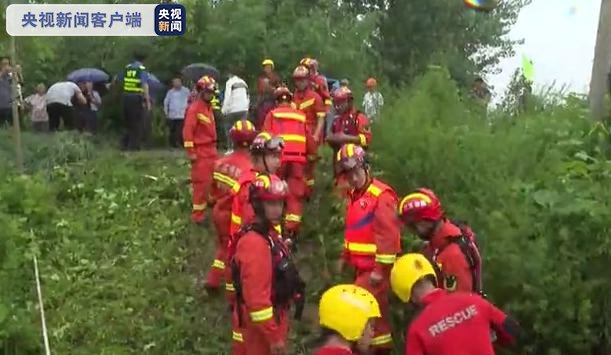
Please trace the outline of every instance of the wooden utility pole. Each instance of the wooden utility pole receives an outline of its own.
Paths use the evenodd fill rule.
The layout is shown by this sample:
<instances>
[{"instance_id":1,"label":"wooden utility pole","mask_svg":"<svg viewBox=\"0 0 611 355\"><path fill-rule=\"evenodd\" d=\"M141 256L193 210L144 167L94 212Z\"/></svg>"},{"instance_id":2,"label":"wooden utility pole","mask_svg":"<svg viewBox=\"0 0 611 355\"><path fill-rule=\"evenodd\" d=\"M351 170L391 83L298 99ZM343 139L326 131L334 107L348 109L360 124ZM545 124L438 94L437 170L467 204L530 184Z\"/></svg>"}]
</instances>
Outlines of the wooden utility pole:
<instances>
[{"instance_id":1,"label":"wooden utility pole","mask_svg":"<svg viewBox=\"0 0 611 355\"><path fill-rule=\"evenodd\" d=\"M608 86L608 76L611 65L611 0L601 0L601 4L598 28L594 59L593 64L590 85L589 99L591 112L594 119L600 120L605 116L604 103L604 99Z\"/></svg>"},{"instance_id":2,"label":"wooden utility pole","mask_svg":"<svg viewBox=\"0 0 611 355\"><path fill-rule=\"evenodd\" d=\"M11 84L12 90L12 99L13 97L12 105L13 127L13 132L16 157L16 167L19 173L23 173L23 153L21 143L21 139L20 124L18 102L19 97L18 92L18 85L19 75L13 70ZM16 50L15 37L10 35L10 50L11 64L14 68L17 62L16 59ZM12 1L8 0L8 4L10 5Z\"/></svg>"}]
</instances>

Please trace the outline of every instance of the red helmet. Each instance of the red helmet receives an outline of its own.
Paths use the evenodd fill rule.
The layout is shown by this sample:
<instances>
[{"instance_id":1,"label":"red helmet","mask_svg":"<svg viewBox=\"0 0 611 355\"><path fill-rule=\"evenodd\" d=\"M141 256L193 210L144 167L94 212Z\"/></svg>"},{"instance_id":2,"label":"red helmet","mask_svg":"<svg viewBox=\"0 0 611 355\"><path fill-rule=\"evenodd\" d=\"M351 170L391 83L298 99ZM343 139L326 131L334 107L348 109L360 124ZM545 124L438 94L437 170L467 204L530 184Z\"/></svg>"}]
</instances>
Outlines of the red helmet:
<instances>
[{"instance_id":1,"label":"red helmet","mask_svg":"<svg viewBox=\"0 0 611 355\"><path fill-rule=\"evenodd\" d=\"M360 146L352 143L349 143L342 146L336 155L336 164L338 165L340 172L345 172L353 169L358 166L363 167L367 167L367 162L366 153L364 149Z\"/></svg>"},{"instance_id":2,"label":"red helmet","mask_svg":"<svg viewBox=\"0 0 611 355\"><path fill-rule=\"evenodd\" d=\"M267 153L281 153L284 146L284 142L282 138L274 136L267 132L260 132L254 139L250 147L251 154L256 155L263 155Z\"/></svg>"},{"instance_id":3,"label":"red helmet","mask_svg":"<svg viewBox=\"0 0 611 355\"><path fill-rule=\"evenodd\" d=\"M335 90L334 90L332 95L335 103L340 103L348 100L352 100L353 96L352 92L349 88L345 87L341 87Z\"/></svg>"},{"instance_id":4,"label":"red helmet","mask_svg":"<svg viewBox=\"0 0 611 355\"><path fill-rule=\"evenodd\" d=\"M293 79L297 80L302 79L308 79L309 77L309 72L308 68L302 65L300 65L295 68L293 72Z\"/></svg>"},{"instance_id":5,"label":"red helmet","mask_svg":"<svg viewBox=\"0 0 611 355\"><path fill-rule=\"evenodd\" d=\"M318 67L318 63L316 59L307 57L305 58L304 58L300 61L300 65L304 66L310 70L311 71L317 71Z\"/></svg>"},{"instance_id":6,"label":"red helmet","mask_svg":"<svg viewBox=\"0 0 611 355\"><path fill-rule=\"evenodd\" d=\"M247 146L251 144L257 134L256 128L249 120L244 119L238 121L234 123L229 132L230 137L235 144L242 146Z\"/></svg>"},{"instance_id":7,"label":"red helmet","mask_svg":"<svg viewBox=\"0 0 611 355\"><path fill-rule=\"evenodd\" d=\"M293 97L293 95L289 88L283 85L276 88L273 93L275 100L280 101L291 101Z\"/></svg>"},{"instance_id":8,"label":"red helmet","mask_svg":"<svg viewBox=\"0 0 611 355\"><path fill-rule=\"evenodd\" d=\"M288 196L288 188L286 182L273 174L269 175L265 174L261 174L256 177L251 186L249 191L250 193L250 200L252 201L259 200L257 201L283 200Z\"/></svg>"},{"instance_id":9,"label":"red helmet","mask_svg":"<svg viewBox=\"0 0 611 355\"><path fill-rule=\"evenodd\" d=\"M399 205L399 213L402 220L407 224L413 224L424 220L437 221L443 217L443 209L439 200L432 190L425 188L421 188L416 191L405 196L401 201Z\"/></svg>"},{"instance_id":10,"label":"red helmet","mask_svg":"<svg viewBox=\"0 0 611 355\"><path fill-rule=\"evenodd\" d=\"M214 92L216 87L216 82L213 77L207 76L203 76L197 81L196 85L196 89L199 91L209 91Z\"/></svg>"}]
</instances>

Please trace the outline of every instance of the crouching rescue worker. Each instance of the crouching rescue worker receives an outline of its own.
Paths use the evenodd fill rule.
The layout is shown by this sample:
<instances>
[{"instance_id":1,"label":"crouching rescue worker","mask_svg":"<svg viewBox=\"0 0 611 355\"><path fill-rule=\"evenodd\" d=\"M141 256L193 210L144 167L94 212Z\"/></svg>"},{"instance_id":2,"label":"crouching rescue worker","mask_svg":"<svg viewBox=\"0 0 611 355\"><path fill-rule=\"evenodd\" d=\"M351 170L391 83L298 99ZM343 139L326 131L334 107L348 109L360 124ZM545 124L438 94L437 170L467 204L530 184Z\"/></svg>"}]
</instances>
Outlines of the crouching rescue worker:
<instances>
[{"instance_id":1,"label":"crouching rescue worker","mask_svg":"<svg viewBox=\"0 0 611 355\"><path fill-rule=\"evenodd\" d=\"M283 232L284 236L295 242L302 220L303 205L307 188L305 179L306 159L306 116L300 111L292 107L292 99L293 95L287 87L280 85L274 92L277 107L268 113L264 123L263 130L283 139L284 143L284 148L282 152L282 163L278 175L287 182L289 189L289 194L287 198Z\"/></svg>"},{"instance_id":2,"label":"crouching rescue worker","mask_svg":"<svg viewBox=\"0 0 611 355\"><path fill-rule=\"evenodd\" d=\"M343 175L350 186L348 197L346 216L344 251L338 265L338 271L342 272L345 263L349 264L354 268L356 275L355 284L364 288L371 292L377 300L380 307L382 317L376 320L374 324L374 337L372 341L372 345L378 354L389 353L392 346L392 338L389 320L389 308L388 299L390 270L396 258L396 254L400 252L400 223L396 215L397 199L396 195L392 188L371 176L370 170L366 158L366 154L362 147L352 144L346 144L337 152L336 159L339 173Z\"/></svg>"},{"instance_id":3,"label":"crouching rescue worker","mask_svg":"<svg viewBox=\"0 0 611 355\"><path fill-rule=\"evenodd\" d=\"M319 303L319 320L322 332L320 341L323 345L316 351L315 355L348 355L355 354L354 349L360 354L367 354L373 335L373 321L381 316L378 303L374 296L364 288L354 285L336 285L324 292Z\"/></svg>"},{"instance_id":4,"label":"crouching rescue worker","mask_svg":"<svg viewBox=\"0 0 611 355\"><path fill-rule=\"evenodd\" d=\"M229 132L230 139L234 148L233 152L217 159L214 167L212 195L215 203L212 214L214 224L217 234L216 254L212 266L207 274L205 285L207 289L217 289L224 277L224 271L227 261L227 247L229 242L231 219L231 207L234 195L234 190L238 188L238 181L243 174L251 171L252 165L249 148L257 133L253 124L247 120L241 120L234 123Z\"/></svg>"},{"instance_id":5,"label":"crouching rescue worker","mask_svg":"<svg viewBox=\"0 0 611 355\"><path fill-rule=\"evenodd\" d=\"M210 196L214 163L217 158L215 121L211 104L215 89L216 82L212 77L204 76L196 83L197 98L189 105L186 113L183 131L184 145L191 163L192 201L192 212L191 217L192 221L199 224L204 221L204 214Z\"/></svg>"},{"instance_id":6,"label":"crouching rescue worker","mask_svg":"<svg viewBox=\"0 0 611 355\"><path fill-rule=\"evenodd\" d=\"M399 211L400 217L409 231L417 235L427 243L422 253L432 261L434 265L439 265L437 276L444 288L448 291L456 291L471 292L482 294L481 258L476 242L474 233L465 223L453 222L446 218L441 204L436 195L430 190L423 187L404 197L399 204Z\"/></svg>"},{"instance_id":7,"label":"crouching rescue worker","mask_svg":"<svg viewBox=\"0 0 611 355\"><path fill-rule=\"evenodd\" d=\"M286 339L289 327L289 308L292 303L296 304L296 318L300 318L303 307L305 286L292 260L288 249L274 226L282 221L284 204L287 194L287 184L276 176L262 174L255 179L249 188L250 198L255 214L253 223L244 227L236 237L236 250L231 264L236 296L238 318L243 327L244 348L247 355L288 354Z\"/></svg>"},{"instance_id":8,"label":"crouching rescue worker","mask_svg":"<svg viewBox=\"0 0 611 355\"><path fill-rule=\"evenodd\" d=\"M406 254L398 259L391 271L391 283L394 293L404 302L412 302L423 309L411 323L407 332L405 354L412 355L478 354L485 355L494 355L492 341L496 340L501 345L512 345L521 333L520 325L511 317L478 295L464 292L449 293L445 290L436 287L437 283L435 271L429 260L421 254Z\"/></svg>"}]
</instances>

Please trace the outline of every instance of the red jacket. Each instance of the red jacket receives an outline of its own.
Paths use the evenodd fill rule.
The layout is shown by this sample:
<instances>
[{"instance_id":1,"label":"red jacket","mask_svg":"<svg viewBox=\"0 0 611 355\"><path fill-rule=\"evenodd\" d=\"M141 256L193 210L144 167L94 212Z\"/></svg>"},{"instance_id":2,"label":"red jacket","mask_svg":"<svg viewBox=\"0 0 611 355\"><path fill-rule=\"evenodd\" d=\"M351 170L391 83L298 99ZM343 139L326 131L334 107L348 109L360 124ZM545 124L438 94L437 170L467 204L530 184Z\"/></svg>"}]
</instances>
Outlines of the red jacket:
<instances>
[{"instance_id":1,"label":"red jacket","mask_svg":"<svg viewBox=\"0 0 611 355\"><path fill-rule=\"evenodd\" d=\"M237 188L233 190L234 194L234 198L232 199L231 214L231 222L230 235L233 236L238 232L241 226L252 222L254 218L254 212L249 200L249 186L256 177L258 173L256 170L252 169L242 174L238 182Z\"/></svg>"},{"instance_id":2,"label":"red jacket","mask_svg":"<svg viewBox=\"0 0 611 355\"><path fill-rule=\"evenodd\" d=\"M249 152L244 149L238 149L231 153L220 158L215 162L213 176L214 183L212 190L212 197L215 202L215 207L230 214L232 202L236 192L239 188L238 182L241 176L252 169L252 164Z\"/></svg>"},{"instance_id":3,"label":"red jacket","mask_svg":"<svg viewBox=\"0 0 611 355\"><path fill-rule=\"evenodd\" d=\"M196 153L205 156L216 156L216 140L217 140L213 110L210 104L199 99L189 105L185 117L183 131L184 146L190 155Z\"/></svg>"},{"instance_id":4,"label":"red jacket","mask_svg":"<svg viewBox=\"0 0 611 355\"><path fill-rule=\"evenodd\" d=\"M281 81L279 76L273 71L269 76L265 73L261 73L258 78L257 87L257 92L259 96L266 94L271 96L273 89L279 85ZM271 89L270 91L266 92L270 87ZM266 85L266 81L268 82Z\"/></svg>"},{"instance_id":5,"label":"red jacket","mask_svg":"<svg viewBox=\"0 0 611 355\"><path fill-rule=\"evenodd\" d=\"M507 319L507 315L496 307L478 295L459 292L449 294L445 290L437 289L424 297L423 302L425 307L411 324L407 332L405 354L412 355L494 355L491 339L491 330L495 331L498 338L504 344L515 342L513 336L506 330L505 323Z\"/></svg>"},{"instance_id":6,"label":"red jacket","mask_svg":"<svg viewBox=\"0 0 611 355\"><path fill-rule=\"evenodd\" d=\"M352 191L349 195L349 200L347 205L344 250L343 257L359 271L369 271L374 270L383 275L388 275L397 255L401 251L400 238L400 223L396 215L397 199L395 192L388 186L374 178L364 192L358 192Z\"/></svg>"},{"instance_id":7,"label":"red jacket","mask_svg":"<svg viewBox=\"0 0 611 355\"><path fill-rule=\"evenodd\" d=\"M342 132L345 134L359 137L359 145L363 147L367 147L371 144L372 135L369 126L369 121L365 114L358 111L353 107L342 114L335 116L331 126L331 132L333 134ZM338 149L341 147L332 147Z\"/></svg>"},{"instance_id":8,"label":"red jacket","mask_svg":"<svg viewBox=\"0 0 611 355\"><path fill-rule=\"evenodd\" d=\"M273 135L282 137L285 142L282 154L282 161L306 162L306 117L304 113L298 110L293 108L289 105L282 105L274 109L267 114L263 127L263 131L269 132Z\"/></svg>"},{"instance_id":9,"label":"red jacket","mask_svg":"<svg viewBox=\"0 0 611 355\"><path fill-rule=\"evenodd\" d=\"M268 242L254 231L249 231L238 240L234 261L240 269L240 281L243 299L242 318L248 326L256 327L265 338L269 344L277 343L283 340L285 335L280 328L274 313L279 311L273 307L272 292L272 284L274 264L273 256ZM274 244L286 250L285 246L278 234L273 229L269 234L273 238Z\"/></svg>"},{"instance_id":10,"label":"red jacket","mask_svg":"<svg viewBox=\"0 0 611 355\"><path fill-rule=\"evenodd\" d=\"M337 347L326 346L320 348L316 351L315 355L350 355L354 354L351 350L343 348Z\"/></svg>"},{"instance_id":11,"label":"red jacket","mask_svg":"<svg viewBox=\"0 0 611 355\"><path fill-rule=\"evenodd\" d=\"M306 123L309 130L310 128L312 135L314 129L320 120L325 120L326 112L322 99L314 90L307 88L305 91L295 91L293 99L297 109L303 112L306 116Z\"/></svg>"},{"instance_id":12,"label":"red jacket","mask_svg":"<svg viewBox=\"0 0 611 355\"><path fill-rule=\"evenodd\" d=\"M435 235L433 236L423 252L426 255L432 258L439 266L442 273L439 286L443 286L446 290L451 291L473 292L473 283L471 270L466 257L457 243L453 243L451 239L462 235L461 229L447 220L444 220L442 225Z\"/></svg>"},{"instance_id":13,"label":"red jacket","mask_svg":"<svg viewBox=\"0 0 611 355\"><path fill-rule=\"evenodd\" d=\"M320 74L313 74L310 79L312 87L316 92L323 100L323 104L325 107L327 113L332 105L332 101L327 82L326 78Z\"/></svg>"}]
</instances>

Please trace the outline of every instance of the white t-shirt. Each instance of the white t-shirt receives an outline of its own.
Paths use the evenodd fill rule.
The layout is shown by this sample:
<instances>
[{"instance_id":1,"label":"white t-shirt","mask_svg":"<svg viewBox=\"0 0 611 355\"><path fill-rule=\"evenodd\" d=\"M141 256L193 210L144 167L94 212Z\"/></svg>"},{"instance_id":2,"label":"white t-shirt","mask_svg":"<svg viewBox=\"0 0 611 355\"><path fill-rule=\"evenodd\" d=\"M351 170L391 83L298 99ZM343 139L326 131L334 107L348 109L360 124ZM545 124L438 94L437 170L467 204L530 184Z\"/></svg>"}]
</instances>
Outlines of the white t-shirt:
<instances>
[{"instance_id":1,"label":"white t-shirt","mask_svg":"<svg viewBox=\"0 0 611 355\"><path fill-rule=\"evenodd\" d=\"M240 112L248 111L249 105L248 86L244 80L234 75L227 80L221 112L224 114L228 114Z\"/></svg>"},{"instance_id":2,"label":"white t-shirt","mask_svg":"<svg viewBox=\"0 0 611 355\"><path fill-rule=\"evenodd\" d=\"M80 88L74 83L66 81L67 82L59 82L52 85L48 90L46 95L46 99L47 105L53 103L59 103L68 106L73 106L71 101L74 95L81 92Z\"/></svg>"}]
</instances>

